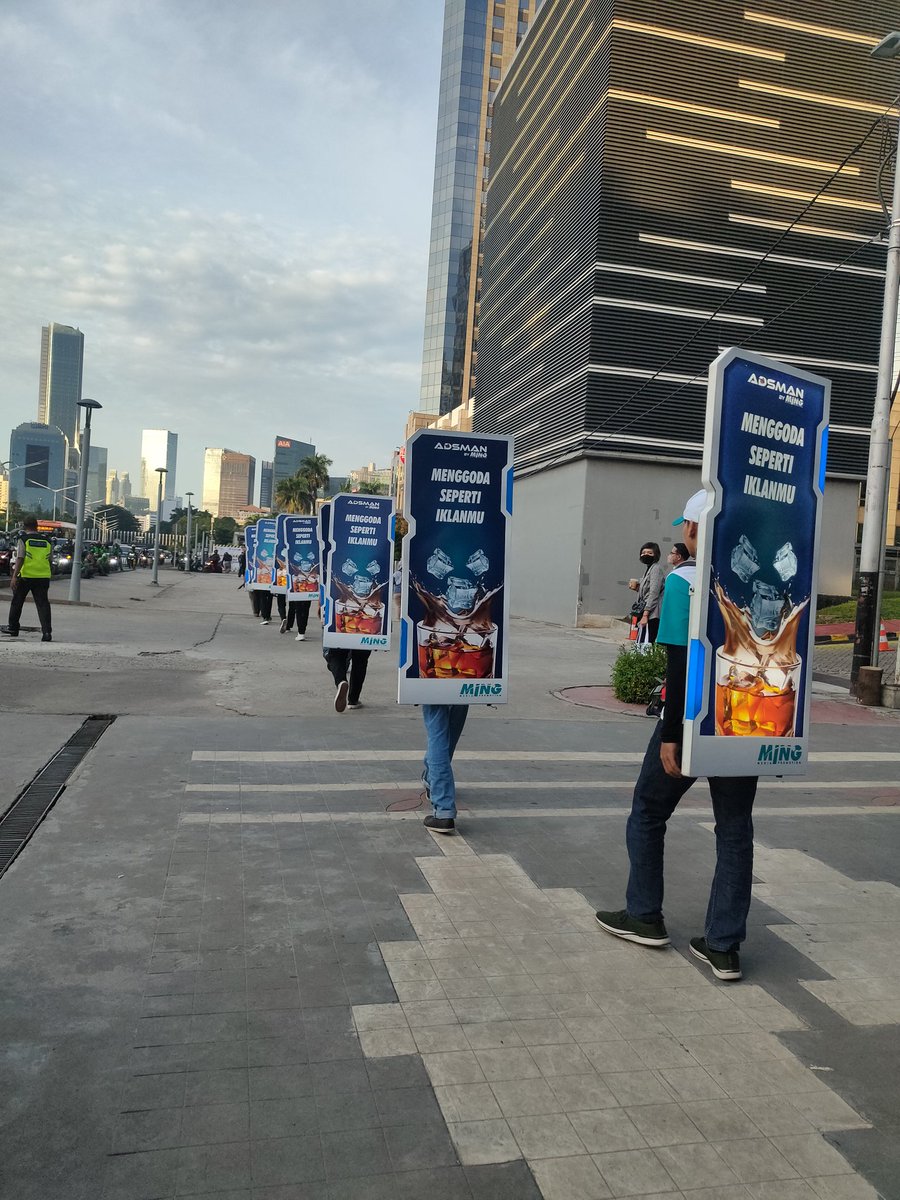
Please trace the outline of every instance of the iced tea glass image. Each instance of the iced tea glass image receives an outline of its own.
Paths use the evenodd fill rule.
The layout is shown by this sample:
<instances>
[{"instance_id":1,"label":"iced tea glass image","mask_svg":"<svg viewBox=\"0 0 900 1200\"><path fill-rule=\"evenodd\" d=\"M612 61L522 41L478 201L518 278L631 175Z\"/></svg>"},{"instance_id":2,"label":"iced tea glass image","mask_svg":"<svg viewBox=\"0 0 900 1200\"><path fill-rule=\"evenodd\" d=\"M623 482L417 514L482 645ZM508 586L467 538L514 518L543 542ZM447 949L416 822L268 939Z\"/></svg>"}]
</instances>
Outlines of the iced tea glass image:
<instances>
[{"instance_id":1,"label":"iced tea glass image","mask_svg":"<svg viewBox=\"0 0 900 1200\"><path fill-rule=\"evenodd\" d=\"M291 589L293 593L310 594L318 592L318 566L314 570L308 573L302 571L292 576Z\"/></svg>"},{"instance_id":2,"label":"iced tea glass image","mask_svg":"<svg viewBox=\"0 0 900 1200\"><path fill-rule=\"evenodd\" d=\"M454 629L441 629L421 625L417 626L419 678L466 678L487 679L493 677L497 634L497 626L492 624L487 630L480 633L469 627L461 631Z\"/></svg>"},{"instance_id":3,"label":"iced tea glass image","mask_svg":"<svg viewBox=\"0 0 900 1200\"><path fill-rule=\"evenodd\" d=\"M716 654L716 735L781 738L794 736L796 707L802 664L800 658L792 663L747 664L719 649Z\"/></svg>"},{"instance_id":4,"label":"iced tea glass image","mask_svg":"<svg viewBox=\"0 0 900 1200\"><path fill-rule=\"evenodd\" d=\"M335 625L337 633L376 635L381 635L383 627L384 605L379 601L357 602L352 600L337 600L336 605Z\"/></svg>"}]
</instances>

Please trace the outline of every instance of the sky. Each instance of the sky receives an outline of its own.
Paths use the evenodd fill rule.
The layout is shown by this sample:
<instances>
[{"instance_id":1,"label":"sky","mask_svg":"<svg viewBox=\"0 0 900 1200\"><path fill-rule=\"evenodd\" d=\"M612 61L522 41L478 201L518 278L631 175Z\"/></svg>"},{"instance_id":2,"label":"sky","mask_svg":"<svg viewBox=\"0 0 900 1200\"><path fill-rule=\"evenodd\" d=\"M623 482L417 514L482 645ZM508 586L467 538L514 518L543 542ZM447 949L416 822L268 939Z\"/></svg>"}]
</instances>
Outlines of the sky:
<instances>
[{"instance_id":1,"label":"sky","mask_svg":"<svg viewBox=\"0 0 900 1200\"><path fill-rule=\"evenodd\" d=\"M442 0L59 0L1 0L0 25L0 450L13 425L37 418L41 328L51 320L79 327L85 335L84 393L104 406L93 418L92 442L109 448L109 469L128 471L137 485L142 428L167 428L179 434L176 492L201 491L204 446L226 446L258 458L272 459L276 434L312 441L340 475L373 460L384 467L402 438L407 412L418 404L441 46Z\"/></svg>"}]
</instances>

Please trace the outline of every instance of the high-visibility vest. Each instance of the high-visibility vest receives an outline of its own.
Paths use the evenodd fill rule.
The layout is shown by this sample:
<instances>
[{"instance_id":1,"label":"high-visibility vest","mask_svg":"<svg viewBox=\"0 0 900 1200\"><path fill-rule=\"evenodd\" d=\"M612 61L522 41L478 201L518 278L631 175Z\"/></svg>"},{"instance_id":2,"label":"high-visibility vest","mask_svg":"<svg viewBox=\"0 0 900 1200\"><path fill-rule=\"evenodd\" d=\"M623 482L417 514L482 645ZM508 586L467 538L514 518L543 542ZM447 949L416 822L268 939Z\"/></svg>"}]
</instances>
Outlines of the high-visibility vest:
<instances>
[{"instance_id":1,"label":"high-visibility vest","mask_svg":"<svg viewBox=\"0 0 900 1200\"><path fill-rule=\"evenodd\" d=\"M34 579L51 577L51 555L52 547L50 541L38 535L29 535L22 538L25 549L25 557L20 570L20 575L24 578L30 578Z\"/></svg>"}]
</instances>

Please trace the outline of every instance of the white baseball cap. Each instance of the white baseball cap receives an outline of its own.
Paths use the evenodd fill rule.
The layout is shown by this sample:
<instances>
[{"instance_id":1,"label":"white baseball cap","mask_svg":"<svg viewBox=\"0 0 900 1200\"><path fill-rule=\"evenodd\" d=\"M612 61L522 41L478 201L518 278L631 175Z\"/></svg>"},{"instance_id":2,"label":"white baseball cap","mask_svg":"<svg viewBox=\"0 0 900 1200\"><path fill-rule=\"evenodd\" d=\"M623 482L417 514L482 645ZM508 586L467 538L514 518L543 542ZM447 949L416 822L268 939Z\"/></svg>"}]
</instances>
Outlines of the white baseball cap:
<instances>
[{"instance_id":1,"label":"white baseball cap","mask_svg":"<svg viewBox=\"0 0 900 1200\"><path fill-rule=\"evenodd\" d=\"M686 501L683 512L683 515L672 522L673 526L678 526L687 521L695 523L699 521L707 501L707 493L705 489L701 489L696 492Z\"/></svg>"}]
</instances>

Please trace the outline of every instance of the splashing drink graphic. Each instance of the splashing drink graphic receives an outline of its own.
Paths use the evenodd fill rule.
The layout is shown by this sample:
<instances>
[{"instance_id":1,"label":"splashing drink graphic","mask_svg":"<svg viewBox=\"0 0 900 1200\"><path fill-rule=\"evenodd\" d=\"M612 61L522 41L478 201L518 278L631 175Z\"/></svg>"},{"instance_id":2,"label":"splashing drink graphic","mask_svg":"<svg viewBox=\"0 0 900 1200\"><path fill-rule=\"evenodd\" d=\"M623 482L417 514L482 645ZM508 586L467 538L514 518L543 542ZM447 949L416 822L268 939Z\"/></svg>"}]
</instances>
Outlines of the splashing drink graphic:
<instances>
[{"instance_id":1,"label":"splashing drink graphic","mask_svg":"<svg viewBox=\"0 0 900 1200\"><path fill-rule=\"evenodd\" d=\"M491 601L501 588L484 593L480 585L471 587L471 595L462 585L448 590L448 595L438 595L426 589L414 578L412 585L425 610L425 616L417 626L418 665L420 678L463 678L486 679L493 678L498 629L491 619ZM469 602L471 606L455 612L453 600Z\"/></svg>"}]
</instances>

